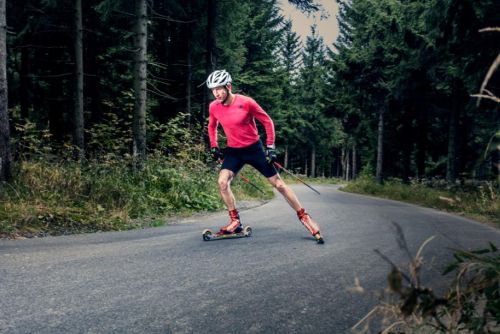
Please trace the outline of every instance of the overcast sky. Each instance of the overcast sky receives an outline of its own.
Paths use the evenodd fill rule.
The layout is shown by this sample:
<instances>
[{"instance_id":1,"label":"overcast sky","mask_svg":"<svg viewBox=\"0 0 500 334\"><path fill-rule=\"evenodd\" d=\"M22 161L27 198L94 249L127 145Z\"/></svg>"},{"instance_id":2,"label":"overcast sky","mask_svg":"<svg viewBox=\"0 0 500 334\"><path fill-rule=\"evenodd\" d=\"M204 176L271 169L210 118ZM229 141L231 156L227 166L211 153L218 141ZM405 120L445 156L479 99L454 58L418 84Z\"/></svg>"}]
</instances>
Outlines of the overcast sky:
<instances>
[{"instance_id":1,"label":"overcast sky","mask_svg":"<svg viewBox=\"0 0 500 334\"><path fill-rule=\"evenodd\" d=\"M333 49L332 45L338 35L338 26L336 16L338 12L338 5L335 0L316 0L315 3L321 4L325 10L329 15L328 19L324 20L320 20L320 13L308 16L298 10L286 0L279 0L280 6L282 9L285 19L291 18L292 22L293 30L300 35L304 46L306 38L311 32L311 25L316 24L319 35L323 37L325 45Z\"/></svg>"}]
</instances>

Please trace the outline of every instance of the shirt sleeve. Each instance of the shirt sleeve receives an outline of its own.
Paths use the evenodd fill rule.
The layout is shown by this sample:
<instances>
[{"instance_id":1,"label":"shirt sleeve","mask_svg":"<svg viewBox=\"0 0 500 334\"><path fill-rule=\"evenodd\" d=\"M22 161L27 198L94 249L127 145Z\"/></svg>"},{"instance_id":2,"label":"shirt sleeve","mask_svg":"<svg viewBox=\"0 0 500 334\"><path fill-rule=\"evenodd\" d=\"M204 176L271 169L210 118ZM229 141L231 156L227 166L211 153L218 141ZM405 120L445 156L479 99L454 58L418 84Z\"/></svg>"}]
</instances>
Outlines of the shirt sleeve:
<instances>
[{"instance_id":1,"label":"shirt sleeve","mask_svg":"<svg viewBox=\"0 0 500 334\"><path fill-rule=\"evenodd\" d=\"M275 133L274 124L271 118L255 100L249 98L249 109L252 114L264 127L266 134L266 145L274 145L275 141Z\"/></svg>"},{"instance_id":2,"label":"shirt sleeve","mask_svg":"<svg viewBox=\"0 0 500 334\"><path fill-rule=\"evenodd\" d=\"M211 106L209 110L208 133L211 148L218 147L217 138L217 133L218 121L213 114Z\"/></svg>"}]
</instances>

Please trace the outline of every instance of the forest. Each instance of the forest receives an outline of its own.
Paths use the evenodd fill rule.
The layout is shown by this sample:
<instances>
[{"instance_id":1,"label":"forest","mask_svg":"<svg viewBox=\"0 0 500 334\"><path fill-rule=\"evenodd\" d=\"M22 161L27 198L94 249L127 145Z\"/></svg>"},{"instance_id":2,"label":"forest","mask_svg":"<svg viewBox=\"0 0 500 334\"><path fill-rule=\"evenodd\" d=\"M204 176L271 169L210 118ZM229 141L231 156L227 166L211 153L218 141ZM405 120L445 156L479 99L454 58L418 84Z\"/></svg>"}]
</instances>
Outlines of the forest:
<instances>
[{"instance_id":1,"label":"forest","mask_svg":"<svg viewBox=\"0 0 500 334\"><path fill-rule=\"evenodd\" d=\"M253 97L274 120L279 159L287 169L311 177L355 179L361 174L370 175L380 183L393 178L404 181L434 179L452 183L480 180L498 183L500 164L500 122L497 66L499 54L498 0L338 0L340 35L333 45L326 45L313 24L304 45L280 10L280 2L276 0L134 0L1 0L0 75L0 178L4 192L19 185L33 190L37 186L18 180L20 176L39 173L41 179L52 180L43 171L61 169L59 177L68 181L68 175L90 174L89 179L109 174L108 168L128 168L138 174L154 165L165 173L182 173L181 168L198 168L202 176L209 160L206 128L208 105L213 98L205 85L206 78L214 69L225 69L231 73L235 92ZM321 2L312 0L288 0L308 15L322 13ZM163 195L153 196L157 206L169 207L160 197L176 189L171 181L161 186ZM182 202L195 207L201 197L213 199L215 195L200 191L197 198ZM35 217L58 216L33 205ZM82 188L87 197L96 192L93 181ZM115 188L111 179L104 189L115 189L120 195L128 191ZM98 213L108 208L103 204L94 204Z\"/></svg>"}]
</instances>

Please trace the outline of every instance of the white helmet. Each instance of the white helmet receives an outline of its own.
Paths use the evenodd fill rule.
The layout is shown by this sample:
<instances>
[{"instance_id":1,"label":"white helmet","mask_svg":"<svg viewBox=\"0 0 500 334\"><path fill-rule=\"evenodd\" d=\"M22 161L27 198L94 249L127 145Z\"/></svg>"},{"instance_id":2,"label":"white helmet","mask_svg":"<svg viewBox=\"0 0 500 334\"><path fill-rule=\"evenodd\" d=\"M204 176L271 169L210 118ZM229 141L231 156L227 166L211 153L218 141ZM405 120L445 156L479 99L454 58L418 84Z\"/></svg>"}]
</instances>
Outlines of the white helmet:
<instances>
[{"instance_id":1,"label":"white helmet","mask_svg":"<svg viewBox=\"0 0 500 334\"><path fill-rule=\"evenodd\" d=\"M216 87L225 86L231 83L232 79L229 73L225 70L216 70L210 74L206 82L208 89L212 89Z\"/></svg>"}]
</instances>

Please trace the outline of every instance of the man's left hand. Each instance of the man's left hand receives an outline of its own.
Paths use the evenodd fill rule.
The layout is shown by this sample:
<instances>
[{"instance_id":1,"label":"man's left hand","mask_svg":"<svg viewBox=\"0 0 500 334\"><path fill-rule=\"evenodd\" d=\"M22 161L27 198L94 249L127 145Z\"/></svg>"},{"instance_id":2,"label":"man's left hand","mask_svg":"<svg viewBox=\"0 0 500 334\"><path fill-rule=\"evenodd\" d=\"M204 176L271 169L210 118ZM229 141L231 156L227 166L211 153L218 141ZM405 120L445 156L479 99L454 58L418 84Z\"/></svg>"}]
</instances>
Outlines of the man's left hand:
<instances>
[{"instance_id":1,"label":"man's left hand","mask_svg":"<svg viewBox=\"0 0 500 334\"><path fill-rule=\"evenodd\" d=\"M277 156L276 151L274 147L275 146L268 146L266 149L265 154L266 152L266 158L269 164L270 162L271 164L277 161Z\"/></svg>"}]
</instances>

